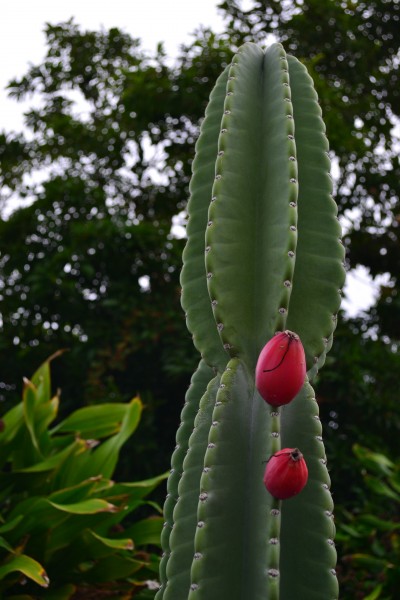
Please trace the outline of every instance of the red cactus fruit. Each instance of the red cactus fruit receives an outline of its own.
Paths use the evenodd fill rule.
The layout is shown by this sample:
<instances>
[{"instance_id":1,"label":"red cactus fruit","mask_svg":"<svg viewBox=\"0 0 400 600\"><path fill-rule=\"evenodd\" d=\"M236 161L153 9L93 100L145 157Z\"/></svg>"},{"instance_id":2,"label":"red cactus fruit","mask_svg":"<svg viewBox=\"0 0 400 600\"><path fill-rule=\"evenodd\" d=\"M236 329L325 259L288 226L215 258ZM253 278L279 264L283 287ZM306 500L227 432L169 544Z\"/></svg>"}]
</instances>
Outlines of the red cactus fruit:
<instances>
[{"instance_id":1,"label":"red cactus fruit","mask_svg":"<svg viewBox=\"0 0 400 600\"><path fill-rule=\"evenodd\" d=\"M306 374L306 363L304 349L302 344L298 335L290 331L278 332L264 347L260 354L256 368L256 386L260 394L266 402L274 406L280 406L289 403L297 394L300 390L304 382Z\"/></svg>"},{"instance_id":2,"label":"red cactus fruit","mask_svg":"<svg viewBox=\"0 0 400 600\"><path fill-rule=\"evenodd\" d=\"M266 488L273 497L281 500L289 498L296 495L303 489L307 482L308 478L308 468L301 452L296 448L285 448L274 454L269 460L267 464L264 476L264 483Z\"/></svg>"}]
</instances>

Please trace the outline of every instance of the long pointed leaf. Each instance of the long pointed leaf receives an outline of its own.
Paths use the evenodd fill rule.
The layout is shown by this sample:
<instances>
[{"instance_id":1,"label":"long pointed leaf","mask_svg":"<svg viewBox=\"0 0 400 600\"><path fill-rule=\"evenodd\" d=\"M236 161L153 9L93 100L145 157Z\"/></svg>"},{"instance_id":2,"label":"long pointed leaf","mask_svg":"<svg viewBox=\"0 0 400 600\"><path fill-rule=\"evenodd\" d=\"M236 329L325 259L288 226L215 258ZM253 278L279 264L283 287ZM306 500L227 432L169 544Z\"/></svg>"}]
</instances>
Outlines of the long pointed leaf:
<instances>
[{"instance_id":1,"label":"long pointed leaf","mask_svg":"<svg viewBox=\"0 0 400 600\"><path fill-rule=\"evenodd\" d=\"M1 579L13 572L19 572L39 585L43 587L48 587L49 583L49 579L42 565L30 557L25 555L15 555L6 563L0 566L0 579Z\"/></svg>"}]
</instances>

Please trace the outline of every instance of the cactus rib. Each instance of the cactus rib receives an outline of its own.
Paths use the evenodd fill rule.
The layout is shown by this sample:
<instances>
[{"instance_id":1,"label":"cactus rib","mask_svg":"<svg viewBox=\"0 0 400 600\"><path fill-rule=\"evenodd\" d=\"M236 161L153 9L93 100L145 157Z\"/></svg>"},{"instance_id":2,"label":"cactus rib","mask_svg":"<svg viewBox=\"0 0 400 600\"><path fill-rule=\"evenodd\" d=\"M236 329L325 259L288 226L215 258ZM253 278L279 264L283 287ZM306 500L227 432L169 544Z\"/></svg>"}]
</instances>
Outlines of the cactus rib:
<instances>
[{"instance_id":1,"label":"cactus rib","mask_svg":"<svg viewBox=\"0 0 400 600\"><path fill-rule=\"evenodd\" d=\"M252 377L243 361L232 358L222 376L213 414L204 461L205 468L200 481L200 498L198 508L198 524L195 536L195 553L192 565L189 600L218 600L222 597L244 600L265 600L268 581L266 565L267 541L264 535L259 535L261 525L265 520L270 508L270 500L263 484L264 459L269 455L270 438L265 433L268 428L268 411L254 387Z\"/></svg>"},{"instance_id":2,"label":"cactus rib","mask_svg":"<svg viewBox=\"0 0 400 600\"><path fill-rule=\"evenodd\" d=\"M200 478L202 474L204 465L204 457L207 446L208 434L211 425L214 406L220 379L219 375L211 380L201 401L194 423L193 431L189 439L187 452L183 463L182 474L178 487L178 497L174 508L173 519L174 523L169 542L170 548L170 557L166 569L168 584L164 594L164 600L185 600L190 586L190 569L194 552L194 538L197 522L197 508L200 490Z\"/></svg>"},{"instance_id":3,"label":"cactus rib","mask_svg":"<svg viewBox=\"0 0 400 600\"><path fill-rule=\"evenodd\" d=\"M299 184L298 213L298 225L299 235L296 253L296 263L287 324L288 328L299 334L305 349L308 369L311 369L325 351L336 324L336 317L341 301L340 290L343 284L345 275L343 266L344 248L339 242L341 229L337 219L337 208L332 196L332 181L330 177L330 160L328 154L329 146L318 100L312 81L305 68L296 58L288 56L290 82L292 92L294 116L296 125L295 140L298 150ZM304 306L309 307L305 312Z\"/></svg>"},{"instance_id":4,"label":"cactus rib","mask_svg":"<svg viewBox=\"0 0 400 600\"><path fill-rule=\"evenodd\" d=\"M186 394L185 403L181 413L181 421L176 436L176 446L171 459L171 472L167 482L167 497L165 502L163 511L165 520L161 538L161 544L163 552L163 556L160 563L160 588L156 595L156 600L162 600L167 580L166 569L170 554L170 536L173 524L173 513L178 496L178 485L182 473L183 463L187 450L189 437L192 431L195 418L199 405L200 400L213 374L212 369L202 360L201 360L196 371L193 376L188 390Z\"/></svg>"},{"instance_id":5,"label":"cactus rib","mask_svg":"<svg viewBox=\"0 0 400 600\"><path fill-rule=\"evenodd\" d=\"M208 293L205 275L204 256L205 251L204 234L208 217L208 209L212 195L212 185L215 169L215 157L217 150L218 134L225 95L228 72L227 68L220 76L212 93L196 146L196 156L193 162L193 174L190 186L190 197L188 205L188 211L189 217L187 227L188 240L183 253L183 265L181 273L182 296L181 300L186 316L187 327L192 334L194 344L208 364L217 368L222 372L227 362L228 356L221 345L212 314L211 301Z\"/></svg>"},{"instance_id":6,"label":"cactus rib","mask_svg":"<svg viewBox=\"0 0 400 600\"><path fill-rule=\"evenodd\" d=\"M338 584L335 573L336 553L334 543L335 529L333 521L333 503L330 491L330 480L326 465L326 457L322 436L322 427L319 417L319 411L314 392L310 384L306 382L301 392L292 403L284 407L281 414L282 436L282 446L287 447L298 446L305 457L309 472L308 484L299 495L282 503L281 548L281 600L292 600L296 598L303 600L321 600L338 598Z\"/></svg>"}]
</instances>

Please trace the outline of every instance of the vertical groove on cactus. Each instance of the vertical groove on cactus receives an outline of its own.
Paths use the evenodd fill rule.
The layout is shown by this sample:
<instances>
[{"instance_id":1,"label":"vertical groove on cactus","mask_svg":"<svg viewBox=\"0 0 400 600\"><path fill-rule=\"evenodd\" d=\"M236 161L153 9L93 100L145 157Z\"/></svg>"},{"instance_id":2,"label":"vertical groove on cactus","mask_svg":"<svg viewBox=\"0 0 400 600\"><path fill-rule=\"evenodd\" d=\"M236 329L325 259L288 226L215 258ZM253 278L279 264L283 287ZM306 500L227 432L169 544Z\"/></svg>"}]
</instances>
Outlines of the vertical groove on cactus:
<instances>
[{"instance_id":1,"label":"vertical groove on cactus","mask_svg":"<svg viewBox=\"0 0 400 600\"><path fill-rule=\"evenodd\" d=\"M181 421L176 436L176 446L171 459L171 472L167 484L167 497L164 506L164 517L165 521L161 537L161 543L163 554L160 565L160 582L161 586L156 595L156 600L162 600L167 579L166 572L166 568L170 553L170 536L173 524L173 513L178 496L178 486L181 476L183 468L183 463L188 447L189 436L192 433L195 417L199 407L200 399L204 393L210 380L213 375L212 369L202 360L201 360L196 371L193 376L188 390L186 395L185 402L181 415Z\"/></svg>"},{"instance_id":2,"label":"vertical groove on cactus","mask_svg":"<svg viewBox=\"0 0 400 600\"><path fill-rule=\"evenodd\" d=\"M279 600L280 580L280 548L281 542L280 538L281 522L281 508L282 502L276 498L272 498L269 523L268 546L268 573L270 584L268 600ZM280 408L275 408L270 412L271 422L271 456L281 449L281 433L280 412Z\"/></svg>"},{"instance_id":3,"label":"vertical groove on cactus","mask_svg":"<svg viewBox=\"0 0 400 600\"><path fill-rule=\"evenodd\" d=\"M204 466L204 457L207 447L208 435L212 422L212 415L218 388L220 381L220 376L216 376L209 384L206 392L201 400L198 412L195 419L193 431L190 437L186 456L183 463L182 475L179 482L178 491L178 496L173 515L173 527L170 537L170 556L166 569L168 583L164 595L164 600L186 600L190 584L190 571L194 550L194 539L197 523L197 509L199 498L200 480Z\"/></svg>"}]
</instances>

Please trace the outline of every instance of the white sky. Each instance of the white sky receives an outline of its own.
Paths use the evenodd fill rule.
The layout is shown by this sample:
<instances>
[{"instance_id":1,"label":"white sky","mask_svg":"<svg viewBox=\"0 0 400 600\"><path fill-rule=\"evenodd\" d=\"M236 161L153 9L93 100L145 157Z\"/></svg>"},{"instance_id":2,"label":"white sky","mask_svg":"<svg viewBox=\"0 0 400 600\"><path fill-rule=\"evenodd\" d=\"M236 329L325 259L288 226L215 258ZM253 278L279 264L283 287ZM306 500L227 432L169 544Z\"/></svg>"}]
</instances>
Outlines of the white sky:
<instances>
[{"instance_id":1,"label":"white sky","mask_svg":"<svg viewBox=\"0 0 400 600\"><path fill-rule=\"evenodd\" d=\"M90 0L70 0L63 2L52 0L15 0L7 2L7 8L3 8L0 23L0 130L22 130L23 111L30 104L20 103L8 99L5 87L10 79L23 75L30 63L40 63L45 53L43 28L46 22L56 24L74 17L75 22L85 28L94 29L116 27L123 29L136 38L141 38L143 48L154 52L158 42L163 41L167 54L171 56L176 55L179 45L191 41L190 35L200 24L211 27L215 31L223 31L222 20L216 10L217 0L99 0L95 2ZM347 298L343 302L343 308L352 316L369 307L375 300L377 293L365 268L360 268L348 275L345 291Z\"/></svg>"},{"instance_id":2,"label":"white sky","mask_svg":"<svg viewBox=\"0 0 400 600\"><path fill-rule=\"evenodd\" d=\"M154 52L158 42L163 41L168 55L175 55L180 44L190 42L190 35L200 24L211 27L215 31L222 31L222 18L217 13L216 0L99 0L95 2L90 0L70 0L63 2L52 0L12 0L7 3L7 8L3 8L0 24L0 129L20 130L22 125L22 105L8 99L4 89L10 79L23 75L26 71L29 63L39 63L45 55L43 28L46 22L56 24L74 17L75 22L84 27L94 29L116 27L123 29L136 38L141 38L145 49Z\"/></svg>"}]
</instances>

